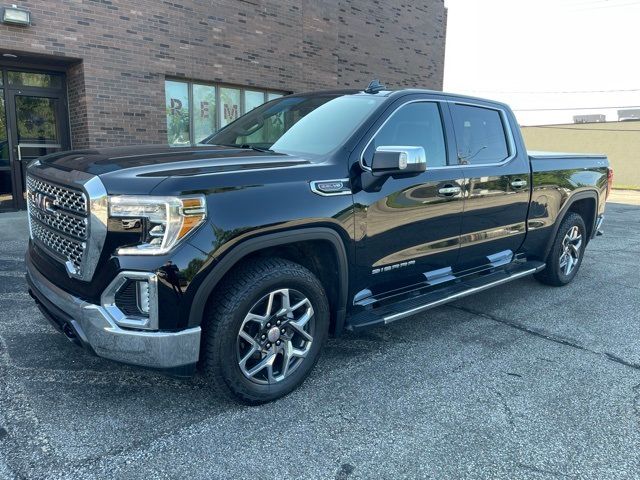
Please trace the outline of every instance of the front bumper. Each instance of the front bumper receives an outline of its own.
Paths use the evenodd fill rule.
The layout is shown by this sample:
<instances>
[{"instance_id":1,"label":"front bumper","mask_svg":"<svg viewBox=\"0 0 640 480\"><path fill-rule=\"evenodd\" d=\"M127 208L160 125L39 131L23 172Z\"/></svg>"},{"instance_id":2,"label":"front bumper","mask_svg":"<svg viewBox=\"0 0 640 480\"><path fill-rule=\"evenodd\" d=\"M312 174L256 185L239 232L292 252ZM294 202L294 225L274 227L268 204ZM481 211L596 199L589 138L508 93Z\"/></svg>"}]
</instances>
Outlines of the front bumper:
<instances>
[{"instance_id":1,"label":"front bumper","mask_svg":"<svg viewBox=\"0 0 640 480\"><path fill-rule=\"evenodd\" d=\"M116 325L103 307L83 301L56 286L40 273L27 255L26 260L28 285L31 294L46 317L68 336L99 356L120 362L147 367L172 371L181 374L192 373L199 356L201 329L197 327L174 332L153 332L124 329Z\"/></svg>"},{"instance_id":2,"label":"front bumper","mask_svg":"<svg viewBox=\"0 0 640 480\"><path fill-rule=\"evenodd\" d=\"M596 221L594 236L599 236L603 235L602 225L604 220L604 215L599 215Z\"/></svg>"}]
</instances>

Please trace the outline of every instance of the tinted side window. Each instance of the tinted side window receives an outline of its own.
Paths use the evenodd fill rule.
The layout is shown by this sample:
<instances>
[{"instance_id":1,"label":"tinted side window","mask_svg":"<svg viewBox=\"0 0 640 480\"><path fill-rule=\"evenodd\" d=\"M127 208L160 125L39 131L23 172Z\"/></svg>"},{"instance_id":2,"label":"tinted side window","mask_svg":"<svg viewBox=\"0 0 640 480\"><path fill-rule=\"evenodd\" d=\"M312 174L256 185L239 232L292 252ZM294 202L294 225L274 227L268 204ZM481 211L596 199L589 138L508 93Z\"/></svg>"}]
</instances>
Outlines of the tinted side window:
<instances>
[{"instance_id":1,"label":"tinted side window","mask_svg":"<svg viewBox=\"0 0 640 480\"><path fill-rule=\"evenodd\" d=\"M426 154L427 165L433 167L446 165L446 150L442 122L439 107L435 102L418 102L408 104L399 108L376 135L367 150L367 158L371 158L376 148L380 146L422 146Z\"/></svg>"},{"instance_id":2,"label":"tinted side window","mask_svg":"<svg viewBox=\"0 0 640 480\"><path fill-rule=\"evenodd\" d=\"M499 111L481 107L453 104L452 111L456 140L458 147L458 155L462 163L477 164L498 163L506 159L509 155L503 120Z\"/></svg>"}]
</instances>

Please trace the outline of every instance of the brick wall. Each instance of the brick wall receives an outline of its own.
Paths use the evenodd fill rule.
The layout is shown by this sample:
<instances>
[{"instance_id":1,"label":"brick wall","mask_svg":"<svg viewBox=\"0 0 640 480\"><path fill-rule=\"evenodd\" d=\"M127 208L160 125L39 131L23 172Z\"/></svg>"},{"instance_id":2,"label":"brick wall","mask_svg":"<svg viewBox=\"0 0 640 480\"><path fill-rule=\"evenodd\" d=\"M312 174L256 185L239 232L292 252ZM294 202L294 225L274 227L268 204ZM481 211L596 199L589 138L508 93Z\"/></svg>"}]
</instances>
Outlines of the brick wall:
<instances>
[{"instance_id":1,"label":"brick wall","mask_svg":"<svg viewBox=\"0 0 640 480\"><path fill-rule=\"evenodd\" d=\"M441 90L444 66L445 12L442 0L338 0L330 1L296 0L269 1L265 0L34 0L13 2L32 11L33 26L26 28L0 25L0 50L61 56L82 60L67 71L73 147L165 142L164 77L169 76L291 91L363 86L375 76L391 87L418 86Z\"/></svg>"}]
</instances>

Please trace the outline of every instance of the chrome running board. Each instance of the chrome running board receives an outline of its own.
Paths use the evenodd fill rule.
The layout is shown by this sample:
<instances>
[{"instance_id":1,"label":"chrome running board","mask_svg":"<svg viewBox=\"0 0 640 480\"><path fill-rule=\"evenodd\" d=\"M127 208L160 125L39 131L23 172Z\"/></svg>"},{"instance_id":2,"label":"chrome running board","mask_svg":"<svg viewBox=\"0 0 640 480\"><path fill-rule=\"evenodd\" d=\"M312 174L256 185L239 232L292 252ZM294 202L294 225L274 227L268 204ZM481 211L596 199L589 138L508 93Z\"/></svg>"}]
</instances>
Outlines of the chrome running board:
<instances>
[{"instance_id":1,"label":"chrome running board","mask_svg":"<svg viewBox=\"0 0 640 480\"><path fill-rule=\"evenodd\" d=\"M384 317L384 323L387 324L392 322L424 311L444 304L482 291L535 273L539 269L533 268L520 272L499 280L463 291L435 301L408 310Z\"/></svg>"},{"instance_id":2,"label":"chrome running board","mask_svg":"<svg viewBox=\"0 0 640 480\"><path fill-rule=\"evenodd\" d=\"M507 268L477 275L470 279L464 278L456 280L438 289L396 302L392 304L367 309L355 315L348 320L348 328L354 329L382 324L388 324L397 320L411 316L459 299L527 276L542 270L546 265L542 262L536 262L530 261L522 263L512 263Z\"/></svg>"}]
</instances>

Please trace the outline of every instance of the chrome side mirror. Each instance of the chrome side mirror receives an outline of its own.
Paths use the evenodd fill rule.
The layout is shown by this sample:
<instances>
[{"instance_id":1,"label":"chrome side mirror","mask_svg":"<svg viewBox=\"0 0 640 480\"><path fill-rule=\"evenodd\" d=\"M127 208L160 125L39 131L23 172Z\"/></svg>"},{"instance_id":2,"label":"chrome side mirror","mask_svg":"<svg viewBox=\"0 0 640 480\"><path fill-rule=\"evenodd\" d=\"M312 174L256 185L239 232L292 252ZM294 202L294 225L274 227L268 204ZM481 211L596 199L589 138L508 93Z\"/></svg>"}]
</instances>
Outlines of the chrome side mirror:
<instances>
[{"instance_id":1,"label":"chrome side mirror","mask_svg":"<svg viewBox=\"0 0 640 480\"><path fill-rule=\"evenodd\" d=\"M378 146L374 154L371 166L371 171L374 176L409 175L414 174L418 174L426 171L426 154L424 148L420 146Z\"/></svg>"}]
</instances>

